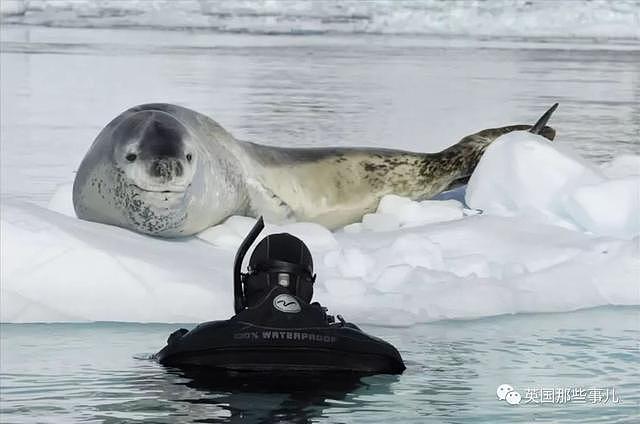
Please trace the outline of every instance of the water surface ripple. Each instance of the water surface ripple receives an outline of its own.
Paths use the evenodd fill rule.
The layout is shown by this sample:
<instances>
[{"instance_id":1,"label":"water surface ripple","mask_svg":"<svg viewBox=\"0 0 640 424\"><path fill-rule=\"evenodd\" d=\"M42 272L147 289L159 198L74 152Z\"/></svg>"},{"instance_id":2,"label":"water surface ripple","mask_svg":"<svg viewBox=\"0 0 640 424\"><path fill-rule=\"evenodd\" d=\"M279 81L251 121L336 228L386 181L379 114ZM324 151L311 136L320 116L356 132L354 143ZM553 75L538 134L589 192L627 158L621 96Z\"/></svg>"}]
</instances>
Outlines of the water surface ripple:
<instances>
[{"instance_id":1,"label":"water surface ripple","mask_svg":"<svg viewBox=\"0 0 640 424\"><path fill-rule=\"evenodd\" d=\"M194 378L173 369L166 369L149 359L149 355L162 347L168 334L179 326L167 324L90 323L84 324L1 324L1 413L3 422L106 422L191 423L231 422L241 418L246 422L409 422L493 423L497 422L614 423L631 422L640 409L640 376L639 369L640 309L633 307L596 308L573 313L505 316L471 321L448 321L406 328L366 327L366 331L386 339L398 347L408 368L402 376L375 376L356 379L325 376L286 381L269 380L251 381L236 377ZM529 403L512 406L496 398L496 387L504 383L510 384L524 396L528 389L615 389L620 403L608 402Z\"/></svg>"}]
</instances>

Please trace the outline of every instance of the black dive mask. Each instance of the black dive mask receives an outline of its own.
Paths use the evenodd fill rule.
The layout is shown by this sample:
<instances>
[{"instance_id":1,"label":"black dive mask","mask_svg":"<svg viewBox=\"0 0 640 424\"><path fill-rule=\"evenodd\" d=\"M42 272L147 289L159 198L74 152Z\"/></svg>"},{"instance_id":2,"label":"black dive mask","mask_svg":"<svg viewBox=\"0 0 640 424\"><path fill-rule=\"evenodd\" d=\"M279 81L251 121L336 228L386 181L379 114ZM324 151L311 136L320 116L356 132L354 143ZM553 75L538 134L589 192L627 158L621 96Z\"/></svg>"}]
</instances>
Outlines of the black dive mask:
<instances>
[{"instance_id":1,"label":"black dive mask","mask_svg":"<svg viewBox=\"0 0 640 424\"><path fill-rule=\"evenodd\" d=\"M265 226L261 217L240 246L236 256L234 281L235 303L235 310L237 314L244 308L256 305L275 287L279 286L285 288L293 295L308 303L312 300L313 292L313 284L316 278L313 272L313 263L310 251L300 239L288 233L273 234L266 237L258 243L251 256L249 263L248 273L244 274L240 272L242 261L248 249Z\"/></svg>"}]
</instances>

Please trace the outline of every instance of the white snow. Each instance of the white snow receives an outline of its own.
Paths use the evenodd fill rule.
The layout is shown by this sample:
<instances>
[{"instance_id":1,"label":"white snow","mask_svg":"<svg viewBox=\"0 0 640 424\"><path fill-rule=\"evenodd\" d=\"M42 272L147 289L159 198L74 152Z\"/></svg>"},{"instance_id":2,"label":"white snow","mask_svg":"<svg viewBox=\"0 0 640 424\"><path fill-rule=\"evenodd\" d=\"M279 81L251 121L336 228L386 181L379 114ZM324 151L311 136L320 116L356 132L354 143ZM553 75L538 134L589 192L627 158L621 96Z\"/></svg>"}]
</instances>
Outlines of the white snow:
<instances>
[{"instance_id":1,"label":"white snow","mask_svg":"<svg viewBox=\"0 0 640 424\"><path fill-rule=\"evenodd\" d=\"M364 217L363 221L333 233L318 225L307 223L268 225L266 233L288 231L306 241L313 253L317 278L314 299L358 324L407 325L441 319L466 319L511 313L565 311L602 305L640 305L640 211L637 157L620 157L599 168L560 148L560 141L552 143L525 132L502 137L488 149L467 187L466 203L484 212L473 216L458 200L416 202L396 196L385 196L377 211ZM1 322L110 320L125 321L196 322L232 316L232 266L235 249L256 220L235 216L193 238L167 241L138 234L124 229L78 220L72 214L70 185L63 185L52 199L48 209L16 200L3 201L1 220Z\"/></svg>"},{"instance_id":2,"label":"white snow","mask_svg":"<svg viewBox=\"0 0 640 424\"><path fill-rule=\"evenodd\" d=\"M609 235L621 237L633 237L640 234L640 176L633 165L637 160L628 156L600 169L586 162L575 153L541 137L527 132L514 132L500 138L489 146L469 182L466 192L466 204L473 208L480 209L485 213L502 216L526 216L533 220L540 220L575 229L579 229L599 235Z\"/></svg>"},{"instance_id":3,"label":"white snow","mask_svg":"<svg viewBox=\"0 0 640 424\"><path fill-rule=\"evenodd\" d=\"M623 237L630 235L632 236L640 233L640 177L628 177L624 178L614 179L597 184L580 186L568 195L564 203L568 214L578 225L596 234L606 234Z\"/></svg>"},{"instance_id":4,"label":"white snow","mask_svg":"<svg viewBox=\"0 0 640 424\"><path fill-rule=\"evenodd\" d=\"M502 137L489 146L468 183L465 200L470 207L480 209L486 213L507 216L518 214L525 214L535 217L545 216L551 219L561 220L563 210L559 200L571 187L584 183L599 183L604 179L596 170L584 165L574 156L558 150L553 144L542 137L526 132L515 132Z\"/></svg>"},{"instance_id":5,"label":"white snow","mask_svg":"<svg viewBox=\"0 0 640 424\"><path fill-rule=\"evenodd\" d=\"M238 216L232 216L222 224L210 228L198 234L197 237L215 246L236 249L244 238L254 225L256 221L255 219ZM334 247L337 243L333 233L321 225L313 223L304 223L300 222L283 225L277 225L265 223L264 235L269 234L287 232L293 234L302 239L305 240L310 249L322 249L330 247Z\"/></svg>"},{"instance_id":6,"label":"white snow","mask_svg":"<svg viewBox=\"0 0 640 424\"><path fill-rule=\"evenodd\" d=\"M375 213L365 214L361 222L349 225L343 229L349 233L356 233L364 230L377 231L390 231L402 228L421 226L432 223L450 221L460 219L465 215L462 203L456 199L436 200L429 200L417 202L407 198L395 195L386 195L381 200Z\"/></svg>"}]
</instances>

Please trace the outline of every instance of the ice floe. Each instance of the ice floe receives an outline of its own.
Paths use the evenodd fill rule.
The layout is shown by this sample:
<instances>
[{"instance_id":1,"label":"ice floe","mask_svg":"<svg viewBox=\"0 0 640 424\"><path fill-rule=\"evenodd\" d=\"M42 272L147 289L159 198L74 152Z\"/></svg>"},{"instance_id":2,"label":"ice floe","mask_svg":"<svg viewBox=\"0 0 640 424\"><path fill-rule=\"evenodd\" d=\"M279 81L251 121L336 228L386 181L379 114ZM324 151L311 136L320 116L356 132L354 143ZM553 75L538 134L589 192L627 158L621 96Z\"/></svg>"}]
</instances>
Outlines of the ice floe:
<instances>
[{"instance_id":1,"label":"ice floe","mask_svg":"<svg viewBox=\"0 0 640 424\"><path fill-rule=\"evenodd\" d=\"M598 167L559 147L561 142L551 142L527 133L516 133L496 141L487 150L467 188L447 200L414 201L396 196L384 197L377 210L356 223L334 232L312 223L268 224L264 234L287 231L303 239L313 252L317 277L315 299L353 322L386 325L406 325L442 319L468 319L511 313L565 311L596 306L640 304L640 215L638 157L624 156ZM5 322L86 320L188 322L228 318L232 313L232 264L236 248L256 219L236 216L189 239L167 240L140 235L124 229L79 220L73 216L70 185L64 185L52 199L48 209L15 200L2 202L1 291L0 319Z\"/></svg>"}]
</instances>

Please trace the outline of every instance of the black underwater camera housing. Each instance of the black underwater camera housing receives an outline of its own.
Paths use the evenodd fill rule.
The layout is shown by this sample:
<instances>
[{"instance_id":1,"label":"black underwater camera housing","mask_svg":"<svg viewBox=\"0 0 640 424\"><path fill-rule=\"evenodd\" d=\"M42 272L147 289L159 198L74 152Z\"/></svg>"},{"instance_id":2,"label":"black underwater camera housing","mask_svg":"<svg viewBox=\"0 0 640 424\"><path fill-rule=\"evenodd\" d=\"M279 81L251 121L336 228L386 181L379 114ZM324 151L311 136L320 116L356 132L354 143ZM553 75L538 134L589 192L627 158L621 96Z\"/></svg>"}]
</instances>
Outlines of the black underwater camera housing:
<instances>
[{"instance_id":1,"label":"black underwater camera housing","mask_svg":"<svg viewBox=\"0 0 640 424\"><path fill-rule=\"evenodd\" d=\"M318 302L311 303L316 276L313 272L313 261L310 251L300 239L287 233L269 235L259 242L251 255L247 274L241 272L243 259L250 247L264 228L264 223L261 217L241 244L236 254L234 266L234 316L227 320L206 322L191 330L179 329L169 336L166 346L154 356L161 364L191 370L195 367L202 370L281 373L316 372L344 372L362 374L400 374L405 368L401 356L393 346L382 340L368 335L355 325L347 322L339 314L337 323Z\"/></svg>"}]
</instances>

